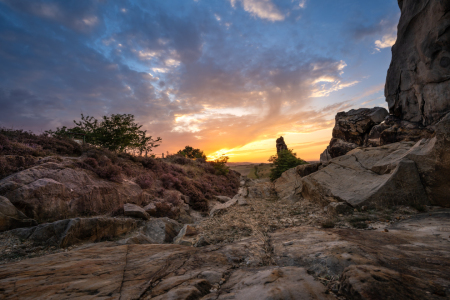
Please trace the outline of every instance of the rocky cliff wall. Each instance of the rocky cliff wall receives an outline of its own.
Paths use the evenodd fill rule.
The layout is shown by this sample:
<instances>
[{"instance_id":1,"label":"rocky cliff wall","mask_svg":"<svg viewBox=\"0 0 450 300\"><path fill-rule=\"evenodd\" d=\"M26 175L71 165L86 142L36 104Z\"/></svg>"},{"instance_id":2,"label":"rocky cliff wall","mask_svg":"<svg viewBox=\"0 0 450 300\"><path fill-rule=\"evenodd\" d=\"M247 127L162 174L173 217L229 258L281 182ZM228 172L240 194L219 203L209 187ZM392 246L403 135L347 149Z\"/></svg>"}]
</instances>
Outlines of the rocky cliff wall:
<instances>
[{"instance_id":1,"label":"rocky cliff wall","mask_svg":"<svg viewBox=\"0 0 450 300\"><path fill-rule=\"evenodd\" d=\"M444 0L398 0L401 11L401 16L398 27L398 34L396 43L392 48L392 61L389 68L386 81L385 94L390 113L396 117L411 122L418 122L425 126L434 124L450 111L450 1Z\"/></svg>"}]
</instances>

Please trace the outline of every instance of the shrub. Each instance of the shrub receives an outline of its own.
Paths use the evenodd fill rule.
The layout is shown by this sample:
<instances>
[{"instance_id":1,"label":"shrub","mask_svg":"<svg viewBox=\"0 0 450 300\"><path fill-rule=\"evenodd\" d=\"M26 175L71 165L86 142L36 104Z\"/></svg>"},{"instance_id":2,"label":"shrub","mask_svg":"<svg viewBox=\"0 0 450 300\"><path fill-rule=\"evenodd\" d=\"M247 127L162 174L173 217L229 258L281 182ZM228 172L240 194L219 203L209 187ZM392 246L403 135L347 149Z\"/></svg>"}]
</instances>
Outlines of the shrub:
<instances>
[{"instance_id":1,"label":"shrub","mask_svg":"<svg viewBox=\"0 0 450 300\"><path fill-rule=\"evenodd\" d=\"M4 157L0 156L0 179L4 178L14 173L25 169L30 167L34 165L35 161L32 156L12 156Z\"/></svg>"},{"instance_id":2,"label":"shrub","mask_svg":"<svg viewBox=\"0 0 450 300\"><path fill-rule=\"evenodd\" d=\"M144 174L139 176L138 176L135 181L142 189L147 189L151 187L153 183L153 178L148 174Z\"/></svg>"},{"instance_id":3,"label":"shrub","mask_svg":"<svg viewBox=\"0 0 450 300\"><path fill-rule=\"evenodd\" d=\"M208 163L211 165L212 165L215 171L214 173L217 175L224 175L228 174L229 170L229 169L226 165L226 164L228 161L229 157L225 156L223 156L211 162Z\"/></svg>"},{"instance_id":4,"label":"shrub","mask_svg":"<svg viewBox=\"0 0 450 300\"><path fill-rule=\"evenodd\" d=\"M96 169L99 165L96 159L94 158L89 157L89 158L84 159L83 162L87 165L94 169Z\"/></svg>"},{"instance_id":5,"label":"shrub","mask_svg":"<svg viewBox=\"0 0 450 300\"><path fill-rule=\"evenodd\" d=\"M284 150L280 151L277 155L271 156L268 161L273 163L273 168L271 169L270 178L272 182L277 179L286 171L299 165L306 164L308 163L296 157L296 153L293 153L293 149Z\"/></svg>"},{"instance_id":6,"label":"shrub","mask_svg":"<svg viewBox=\"0 0 450 300\"><path fill-rule=\"evenodd\" d=\"M119 166L115 165L108 165L104 167L100 167L96 169L96 173L97 173L99 177L118 183L124 182L123 181L122 174L122 170Z\"/></svg>"},{"instance_id":7,"label":"shrub","mask_svg":"<svg viewBox=\"0 0 450 300\"><path fill-rule=\"evenodd\" d=\"M194 149L194 148L190 146L186 146L183 150L178 151L177 154L178 155L193 159L197 159L201 158L206 160L206 156L204 153L204 152L199 149Z\"/></svg>"},{"instance_id":8,"label":"shrub","mask_svg":"<svg viewBox=\"0 0 450 300\"><path fill-rule=\"evenodd\" d=\"M161 176L160 179L162 182L164 188L169 189L173 188L174 187L176 188L180 186L181 183L179 179L172 174L170 173L168 173Z\"/></svg>"}]
</instances>

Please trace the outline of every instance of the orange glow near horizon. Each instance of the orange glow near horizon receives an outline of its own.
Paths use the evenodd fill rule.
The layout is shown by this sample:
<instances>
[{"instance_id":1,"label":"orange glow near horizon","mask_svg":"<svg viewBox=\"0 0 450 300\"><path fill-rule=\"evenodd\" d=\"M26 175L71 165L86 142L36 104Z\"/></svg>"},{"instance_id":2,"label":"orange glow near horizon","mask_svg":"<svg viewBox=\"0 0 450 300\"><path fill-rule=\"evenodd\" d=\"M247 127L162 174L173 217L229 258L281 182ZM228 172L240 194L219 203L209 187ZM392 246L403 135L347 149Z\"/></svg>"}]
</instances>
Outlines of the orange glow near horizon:
<instances>
[{"instance_id":1,"label":"orange glow near horizon","mask_svg":"<svg viewBox=\"0 0 450 300\"><path fill-rule=\"evenodd\" d=\"M289 149L293 149L299 158L308 161L317 161L320 159L320 155L328 145L331 138L331 128L309 133L288 133L282 134ZM240 162L263 163L267 163L270 156L276 154L275 138L252 142L243 146L231 149L222 149L208 154L207 156L209 160L213 160L224 155L229 157L229 162Z\"/></svg>"}]
</instances>

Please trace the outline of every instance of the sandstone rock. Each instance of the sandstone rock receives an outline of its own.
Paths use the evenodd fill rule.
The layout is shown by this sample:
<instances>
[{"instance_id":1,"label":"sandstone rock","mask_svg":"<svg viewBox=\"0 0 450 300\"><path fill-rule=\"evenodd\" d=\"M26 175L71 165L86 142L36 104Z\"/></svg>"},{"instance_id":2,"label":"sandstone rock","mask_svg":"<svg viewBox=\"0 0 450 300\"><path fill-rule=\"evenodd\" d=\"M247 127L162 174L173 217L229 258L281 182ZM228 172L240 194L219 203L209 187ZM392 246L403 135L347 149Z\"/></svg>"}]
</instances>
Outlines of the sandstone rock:
<instances>
[{"instance_id":1,"label":"sandstone rock","mask_svg":"<svg viewBox=\"0 0 450 300\"><path fill-rule=\"evenodd\" d=\"M353 210L353 208L348 204L344 202L331 202L328 206L324 207L327 209L327 212L329 215L336 216L340 214L347 214L352 212Z\"/></svg>"},{"instance_id":2,"label":"sandstone rock","mask_svg":"<svg viewBox=\"0 0 450 300\"><path fill-rule=\"evenodd\" d=\"M443 237L450 225L449 212L418 215L389 228L389 233L348 229L319 229L312 227L296 227L280 230L269 234L273 249L272 258L276 266L258 266L250 268L239 268L235 262L255 259L253 250L248 247L259 243L256 237L226 245L197 248L175 245L134 244L122 245L112 242L104 242L62 253L33 258L17 262L0 265L0 278L1 294L2 298L63 299L97 298L128 299L212 299L309 299L326 299L325 286L311 277L330 278L342 278L340 291L349 299L389 299L390 295L398 299L443 299L449 296L450 275L448 243ZM223 275L224 281L220 277L221 286L217 285L218 275Z\"/></svg>"},{"instance_id":3,"label":"sandstone rock","mask_svg":"<svg viewBox=\"0 0 450 300\"><path fill-rule=\"evenodd\" d=\"M154 244L172 243L173 240L178 234L182 228L181 224L171 219L166 217L162 218L152 219L146 222L146 223L142 229L142 233L146 235L147 237L151 239Z\"/></svg>"},{"instance_id":4,"label":"sandstone rock","mask_svg":"<svg viewBox=\"0 0 450 300\"><path fill-rule=\"evenodd\" d=\"M326 205L331 202L346 202L354 207L361 206L394 205L414 203L421 204L429 203L415 163L411 160L404 156L414 144L406 142L402 142L381 147L361 149L356 149L343 156L333 159L327 167L306 177L302 178L303 187L302 192L303 197L312 201Z\"/></svg>"},{"instance_id":5,"label":"sandstone rock","mask_svg":"<svg viewBox=\"0 0 450 300\"><path fill-rule=\"evenodd\" d=\"M308 164L300 165L296 167L296 171L297 173L300 177L304 177L309 175L313 173L318 171L320 166L321 166L321 163L310 163Z\"/></svg>"},{"instance_id":6,"label":"sandstone rock","mask_svg":"<svg viewBox=\"0 0 450 300\"><path fill-rule=\"evenodd\" d=\"M376 107L371 109L363 108L346 112L339 112L335 118L335 126L333 130L333 138L340 139L346 142L355 144L359 146L363 146L372 127L382 122L388 114L386 109L380 107Z\"/></svg>"},{"instance_id":7,"label":"sandstone rock","mask_svg":"<svg viewBox=\"0 0 450 300\"><path fill-rule=\"evenodd\" d=\"M149 218L149 214L141 207L137 205L129 203L125 203L127 204L124 204L124 215L126 216L148 220Z\"/></svg>"},{"instance_id":8,"label":"sandstone rock","mask_svg":"<svg viewBox=\"0 0 450 300\"><path fill-rule=\"evenodd\" d=\"M325 149L323 153L320 154L320 162L323 164L328 163L332 158L328 150L329 149Z\"/></svg>"},{"instance_id":9,"label":"sandstone rock","mask_svg":"<svg viewBox=\"0 0 450 300\"><path fill-rule=\"evenodd\" d=\"M196 240L193 236L197 235L197 230L191 225L185 225L180 231L177 236L173 239L173 243L176 244L188 246L191 246L195 244Z\"/></svg>"},{"instance_id":10,"label":"sandstone rock","mask_svg":"<svg viewBox=\"0 0 450 300\"><path fill-rule=\"evenodd\" d=\"M335 299L325 293L325 287L308 274L304 268L292 267L270 267L263 270L239 270L234 272L223 288L229 290L234 299L244 300L245 299L259 299L263 300L276 299L297 299L301 300L324 299ZM229 294L223 294L216 299L230 299Z\"/></svg>"},{"instance_id":11,"label":"sandstone rock","mask_svg":"<svg viewBox=\"0 0 450 300\"><path fill-rule=\"evenodd\" d=\"M231 200L231 198L226 196L215 196L215 200L216 198L219 202L223 203L227 202Z\"/></svg>"},{"instance_id":12,"label":"sandstone rock","mask_svg":"<svg viewBox=\"0 0 450 300\"><path fill-rule=\"evenodd\" d=\"M329 154L332 158L338 157L344 155L354 149L358 147L358 145L354 143L350 143L338 138L332 138L329 145L327 149Z\"/></svg>"},{"instance_id":13,"label":"sandstone rock","mask_svg":"<svg viewBox=\"0 0 450 300\"><path fill-rule=\"evenodd\" d=\"M243 198L239 197L241 198L238 198L238 205L240 206L244 206L248 205L247 201Z\"/></svg>"},{"instance_id":14,"label":"sandstone rock","mask_svg":"<svg viewBox=\"0 0 450 300\"><path fill-rule=\"evenodd\" d=\"M324 163L328 162L332 158L339 157L358 147L368 145L369 143L369 136L373 127L381 123L385 119L388 114L386 109L380 107L376 107L371 109L363 108L355 110L353 109L347 112L339 112L335 117L335 126L333 129L332 138L328 147L321 155L321 162Z\"/></svg>"},{"instance_id":15,"label":"sandstone rock","mask_svg":"<svg viewBox=\"0 0 450 300\"><path fill-rule=\"evenodd\" d=\"M436 123L450 110L450 83L448 79L450 64L450 46L449 15L450 3L446 1L436 1L419 0L415 1L398 1L401 9L401 15L399 23L396 43L392 48L392 59L386 79L385 94L390 113L403 120L411 122L420 122L425 126Z\"/></svg>"},{"instance_id":16,"label":"sandstone rock","mask_svg":"<svg viewBox=\"0 0 450 300\"><path fill-rule=\"evenodd\" d=\"M103 239L108 239L122 235L131 231L137 228L137 222L131 219L109 218L99 217L93 218L81 218L61 220L52 223L42 224L29 228L14 229L11 233L23 239L30 240L37 244L55 245L59 247L68 247L72 245L84 242L97 242Z\"/></svg>"},{"instance_id":17,"label":"sandstone rock","mask_svg":"<svg viewBox=\"0 0 450 300\"><path fill-rule=\"evenodd\" d=\"M157 208L155 204L154 203L150 203L144 207L144 211L149 215L152 216L156 216L157 214Z\"/></svg>"},{"instance_id":18,"label":"sandstone rock","mask_svg":"<svg viewBox=\"0 0 450 300\"><path fill-rule=\"evenodd\" d=\"M287 150L288 149L286 143L285 144L284 139L281 135L276 141L276 145L277 153L279 153L284 150Z\"/></svg>"},{"instance_id":19,"label":"sandstone rock","mask_svg":"<svg viewBox=\"0 0 450 300\"><path fill-rule=\"evenodd\" d=\"M36 219L38 222L51 221L86 215L109 213L126 203L133 203L140 204L143 200L141 196L142 190L138 185L130 181L125 181L120 184L101 179L94 173L86 170L74 168L73 165L78 159L63 157L61 161L45 161L38 165L14 174L0 181L0 195L4 196L9 199L14 206L24 213L27 217Z\"/></svg>"},{"instance_id":20,"label":"sandstone rock","mask_svg":"<svg viewBox=\"0 0 450 300\"><path fill-rule=\"evenodd\" d=\"M236 197L225 203L215 205L210 211L210 217L212 217L226 210L237 203L238 199Z\"/></svg>"},{"instance_id":21,"label":"sandstone rock","mask_svg":"<svg viewBox=\"0 0 450 300\"><path fill-rule=\"evenodd\" d=\"M283 173L280 178L274 181L274 187L276 192L279 199L294 202L298 201L301 197L301 191L303 186L301 178L297 172L297 168L292 168Z\"/></svg>"},{"instance_id":22,"label":"sandstone rock","mask_svg":"<svg viewBox=\"0 0 450 300\"><path fill-rule=\"evenodd\" d=\"M35 226L38 224L35 220L27 218L22 212L16 209L16 208L7 198L0 196L0 232L17 228L24 227L28 227Z\"/></svg>"},{"instance_id":23,"label":"sandstone rock","mask_svg":"<svg viewBox=\"0 0 450 300\"><path fill-rule=\"evenodd\" d=\"M183 203L190 204L190 197L185 195L181 195L181 199L185 202Z\"/></svg>"}]
</instances>

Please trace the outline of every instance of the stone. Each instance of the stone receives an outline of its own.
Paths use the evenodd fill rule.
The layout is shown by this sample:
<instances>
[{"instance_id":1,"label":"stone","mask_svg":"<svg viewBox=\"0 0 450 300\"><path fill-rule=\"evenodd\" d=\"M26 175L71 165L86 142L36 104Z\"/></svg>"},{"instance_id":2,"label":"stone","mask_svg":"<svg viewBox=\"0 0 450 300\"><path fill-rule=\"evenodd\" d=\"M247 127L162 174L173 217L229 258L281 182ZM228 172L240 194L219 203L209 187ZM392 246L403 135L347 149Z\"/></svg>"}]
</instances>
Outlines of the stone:
<instances>
[{"instance_id":1,"label":"stone","mask_svg":"<svg viewBox=\"0 0 450 300\"><path fill-rule=\"evenodd\" d=\"M216 198L219 202L223 203L227 202L231 200L231 198L226 196L215 196L215 200Z\"/></svg>"},{"instance_id":2,"label":"stone","mask_svg":"<svg viewBox=\"0 0 450 300\"><path fill-rule=\"evenodd\" d=\"M379 107L369 109L367 108L363 108L355 110L353 109L347 112L339 112L335 117L335 126L333 129L333 138L343 140L344 142L356 144L358 146L363 146L366 142L367 137L372 127L382 122L389 113L386 109Z\"/></svg>"},{"instance_id":3,"label":"stone","mask_svg":"<svg viewBox=\"0 0 450 300\"><path fill-rule=\"evenodd\" d=\"M276 145L277 153L279 153L284 150L287 150L288 149L283 137L281 135L276 141Z\"/></svg>"},{"instance_id":4,"label":"stone","mask_svg":"<svg viewBox=\"0 0 450 300\"><path fill-rule=\"evenodd\" d=\"M321 155L320 161L323 163L327 163L331 159L341 156L358 147L370 145L369 139L370 133L373 127L380 124L389 114L386 109L379 107L373 108L362 108L355 110L353 109L347 112L340 112L335 115L335 125L332 134L332 138L328 147Z\"/></svg>"},{"instance_id":5,"label":"stone","mask_svg":"<svg viewBox=\"0 0 450 300\"><path fill-rule=\"evenodd\" d=\"M124 215L129 217L138 218L145 220L148 220L150 216L149 215L143 208L137 205L129 203L125 203L127 204L124 204Z\"/></svg>"},{"instance_id":6,"label":"stone","mask_svg":"<svg viewBox=\"0 0 450 300\"><path fill-rule=\"evenodd\" d=\"M254 180L253 185L248 187L248 194L247 198L251 198L264 199L276 197L276 192L275 192L273 183L268 180Z\"/></svg>"},{"instance_id":7,"label":"stone","mask_svg":"<svg viewBox=\"0 0 450 300\"><path fill-rule=\"evenodd\" d=\"M140 231L149 238L155 244L172 243L173 240L178 234L182 228L181 224L173 220L166 217L161 218L151 219L146 223Z\"/></svg>"},{"instance_id":8,"label":"stone","mask_svg":"<svg viewBox=\"0 0 450 300\"><path fill-rule=\"evenodd\" d=\"M178 234L173 240L173 243L176 244L188 246L192 246L195 244L196 240L193 236L197 235L197 230L191 225L184 225L183 227Z\"/></svg>"},{"instance_id":9,"label":"stone","mask_svg":"<svg viewBox=\"0 0 450 300\"><path fill-rule=\"evenodd\" d=\"M401 16L398 26L397 39L392 48L392 60L387 74L385 90L385 94L390 113L402 120L420 123L425 126L435 124L446 114L450 111L450 81L448 80L449 70L448 62L450 57L450 46L449 15L450 3L446 1L438 1L419 0L415 1L398 1L401 8Z\"/></svg>"},{"instance_id":10,"label":"stone","mask_svg":"<svg viewBox=\"0 0 450 300\"><path fill-rule=\"evenodd\" d=\"M153 216L157 216L157 208L155 204L154 203L150 203L144 207L144 210L148 215Z\"/></svg>"},{"instance_id":11,"label":"stone","mask_svg":"<svg viewBox=\"0 0 450 300\"><path fill-rule=\"evenodd\" d=\"M270 267L263 270L238 270L232 274L228 281L221 287L231 292L233 296L232 299L238 299L242 300L247 299L292 299L305 300L320 299L322 300L335 298L325 293L326 288L319 282L314 280L312 276L307 273L306 269L297 267ZM230 299L227 294L223 294L216 299Z\"/></svg>"},{"instance_id":12,"label":"stone","mask_svg":"<svg viewBox=\"0 0 450 300\"><path fill-rule=\"evenodd\" d=\"M298 173L296 168L292 168L282 173L280 178L276 179L274 182L274 188L276 192L279 199L288 201L293 202L299 201L302 198L301 193L303 185L301 178Z\"/></svg>"},{"instance_id":13,"label":"stone","mask_svg":"<svg viewBox=\"0 0 450 300\"><path fill-rule=\"evenodd\" d=\"M92 218L79 218L62 220L51 223L41 224L35 227L15 229L11 233L23 239L29 240L37 244L52 245L65 248L75 244L90 242L97 242L105 239L109 239L123 235L131 231L136 229L138 225L136 221L131 219L98 217Z\"/></svg>"},{"instance_id":14,"label":"stone","mask_svg":"<svg viewBox=\"0 0 450 300\"><path fill-rule=\"evenodd\" d=\"M244 206L248 205L247 201L243 198L239 197L241 198L238 198L238 205L240 206Z\"/></svg>"},{"instance_id":15,"label":"stone","mask_svg":"<svg viewBox=\"0 0 450 300\"><path fill-rule=\"evenodd\" d=\"M318 171L320 166L323 165L320 163L310 163L306 164L300 165L295 168L297 173L300 177L304 177L309 175L313 173Z\"/></svg>"},{"instance_id":16,"label":"stone","mask_svg":"<svg viewBox=\"0 0 450 300\"><path fill-rule=\"evenodd\" d=\"M338 157L344 155L354 149L358 147L358 145L354 143L350 143L338 138L332 138L329 145L327 149L329 154L332 158Z\"/></svg>"},{"instance_id":17,"label":"stone","mask_svg":"<svg viewBox=\"0 0 450 300\"><path fill-rule=\"evenodd\" d=\"M326 208L327 213L330 215L334 216L342 214L348 214L352 212L354 210L353 209L350 205L345 202L331 202Z\"/></svg>"},{"instance_id":18,"label":"stone","mask_svg":"<svg viewBox=\"0 0 450 300\"><path fill-rule=\"evenodd\" d=\"M442 237L447 237L450 226L450 212L442 212L413 216L406 221L397 222L389 227L389 235L379 231L364 231L352 229L320 229L313 227L301 226L278 230L268 234L273 248L270 255L273 260L271 265L257 265L250 268L237 266L236 261L258 261L258 254L250 246L262 243L255 237L229 244L209 246L197 248L171 244L122 244L115 242L103 242L74 249L70 251L0 265L0 276L1 296L6 299L12 298L29 299L78 299L82 298L147 299L336 299L331 295L326 294L326 287L314 278L336 278L327 286L333 291L338 290L346 299L365 299L369 300L388 299L392 296L396 299L446 299L449 295L450 276L448 243Z\"/></svg>"},{"instance_id":19,"label":"stone","mask_svg":"<svg viewBox=\"0 0 450 300\"><path fill-rule=\"evenodd\" d=\"M185 202L183 203L190 204L190 197L185 195L181 195L181 199Z\"/></svg>"},{"instance_id":20,"label":"stone","mask_svg":"<svg viewBox=\"0 0 450 300\"><path fill-rule=\"evenodd\" d=\"M420 177L416 163L405 155L415 144L410 142L402 142L374 148L356 149L343 156L334 159L323 169L303 178L302 197L325 206L332 202L345 202L354 207L367 206L374 207L390 205L411 204L427 204L429 201Z\"/></svg>"},{"instance_id":21,"label":"stone","mask_svg":"<svg viewBox=\"0 0 450 300\"><path fill-rule=\"evenodd\" d=\"M26 227L37 226L37 221L30 219L15 207L7 198L0 196L0 232L9 230L17 228Z\"/></svg>"},{"instance_id":22,"label":"stone","mask_svg":"<svg viewBox=\"0 0 450 300\"><path fill-rule=\"evenodd\" d=\"M143 203L142 190L136 183L126 180L122 183L116 183L99 178L96 174L90 171L73 167L79 159L63 157L59 160L53 159L44 159L37 165L19 172L0 180L0 195L9 199L14 206L28 217L34 219L38 222L51 222L57 220L83 216L104 214L112 212L125 203L132 203L139 204Z\"/></svg>"},{"instance_id":23,"label":"stone","mask_svg":"<svg viewBox=\"0 0 450 300\"><path fill-rule=\"evenodd\" d=\"M210 217L214 217L214 216L224 212L225 211L229 208L237 203L238 199L235 197L229 201L225 203L215 205L210 211Z\"/></svg>"}]
</instances>

